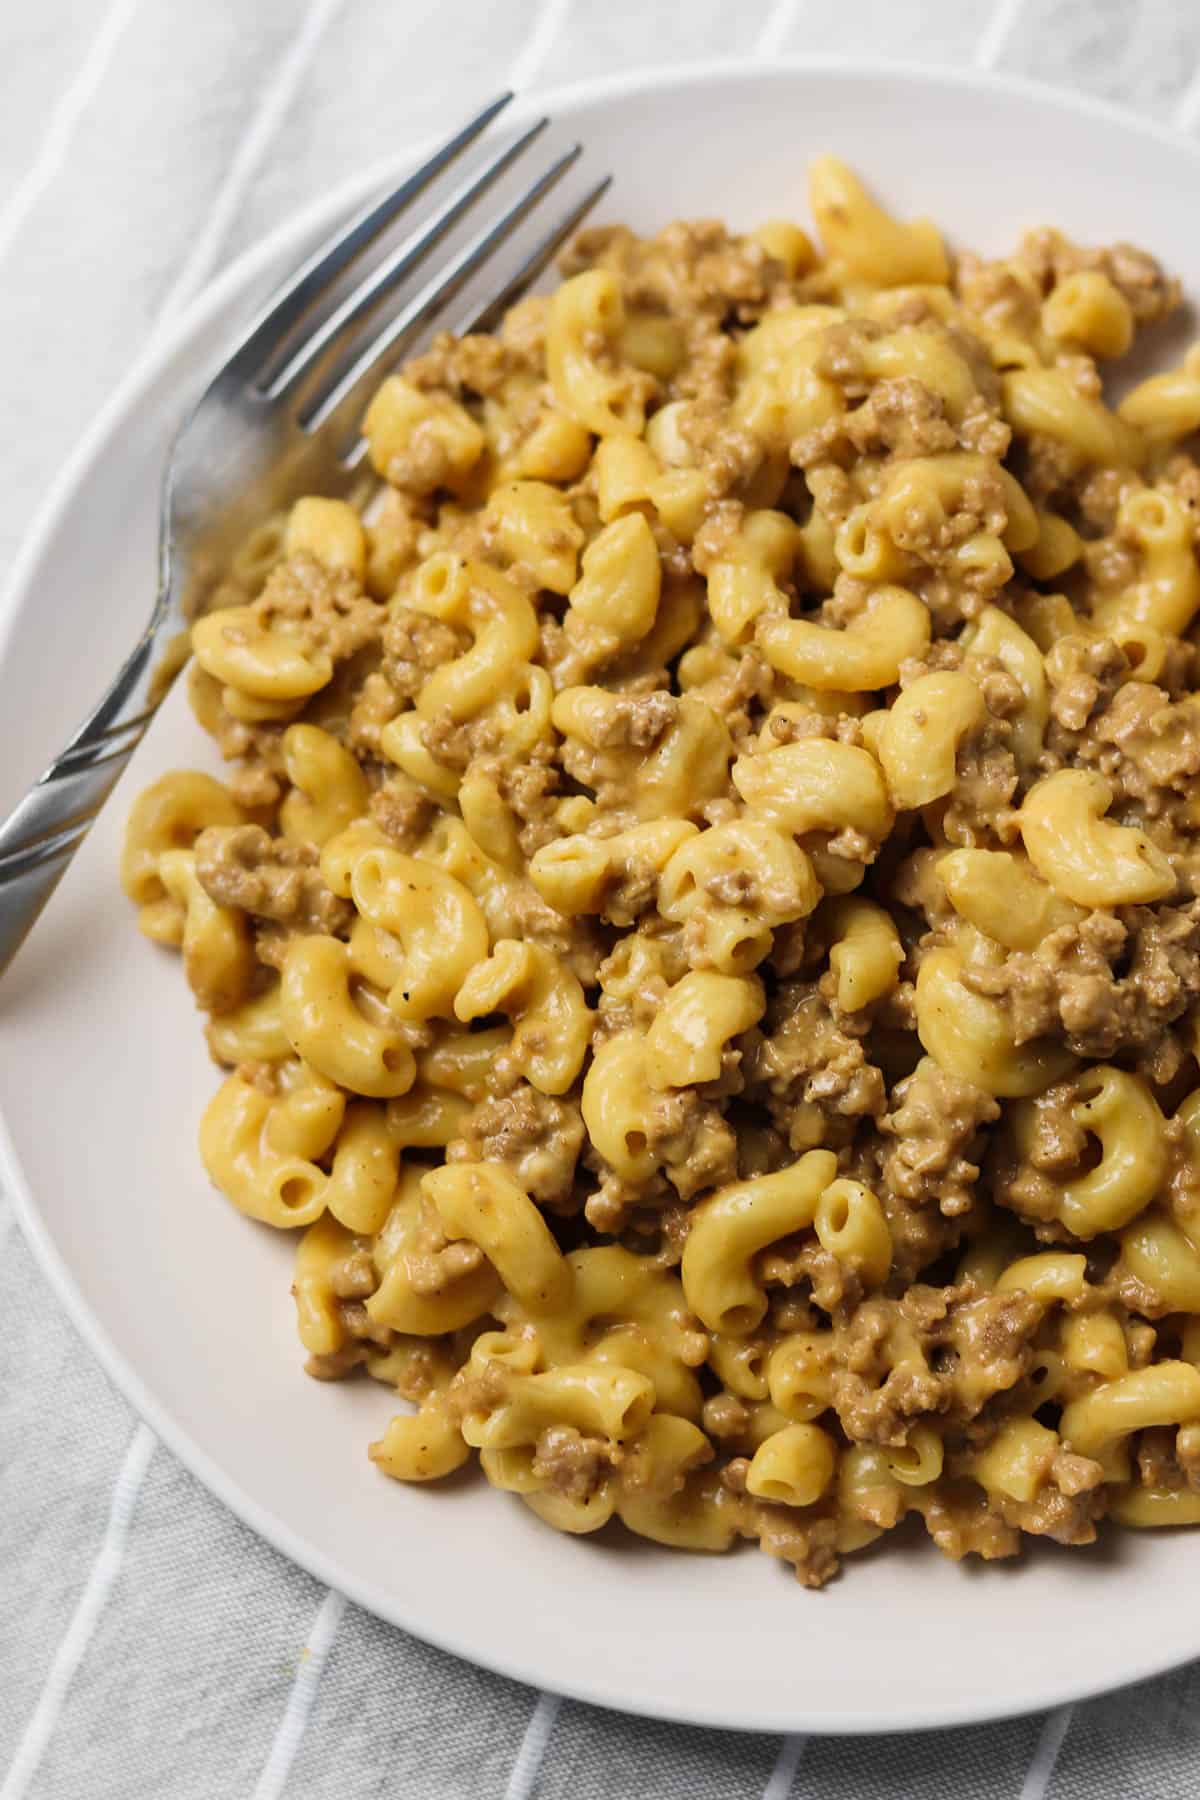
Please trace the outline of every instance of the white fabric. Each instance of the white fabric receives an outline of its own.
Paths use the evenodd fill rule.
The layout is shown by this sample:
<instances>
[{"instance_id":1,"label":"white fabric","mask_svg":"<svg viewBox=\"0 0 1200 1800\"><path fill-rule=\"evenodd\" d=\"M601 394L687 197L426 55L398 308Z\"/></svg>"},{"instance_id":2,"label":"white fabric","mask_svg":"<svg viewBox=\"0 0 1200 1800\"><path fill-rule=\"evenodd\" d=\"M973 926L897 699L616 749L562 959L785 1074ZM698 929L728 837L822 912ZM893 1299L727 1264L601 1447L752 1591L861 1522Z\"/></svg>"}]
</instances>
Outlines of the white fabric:
<instances>
[{"instance_id":1,"label":"white fabric","mask_svg":"<svg viewBox=\"0 0 1200 1800\"><path fill-rule=\"evenodd\" d=\"M0 1800L492 1800L805 1800L1182 1799L1200 1792L1200 1668L1049 1716L953 1732L869 1740L748 1737L653 1724L550 1698L455 1662L329 1594L236 1521L135 1420L61 1314L0 1196ZM155 329L224 264L321 188L422 138L512 78L525 86L686 58L821 49L1026 71L1200 129L1200 8L1162 0L449 0L13 0L0 10L0 382L8 424L0 510L0 571L9 567L39 496L82 430Z\"/></svg>"}]
</instances>

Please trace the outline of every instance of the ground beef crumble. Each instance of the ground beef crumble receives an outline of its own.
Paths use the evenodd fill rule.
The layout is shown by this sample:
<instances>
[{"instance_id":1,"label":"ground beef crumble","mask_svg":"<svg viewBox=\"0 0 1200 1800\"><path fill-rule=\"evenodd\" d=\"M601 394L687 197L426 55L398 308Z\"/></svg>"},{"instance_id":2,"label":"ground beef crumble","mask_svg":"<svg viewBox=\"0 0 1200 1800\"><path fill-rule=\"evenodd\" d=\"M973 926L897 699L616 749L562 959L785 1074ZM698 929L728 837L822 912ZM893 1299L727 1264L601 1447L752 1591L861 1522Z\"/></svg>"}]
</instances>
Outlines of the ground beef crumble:
<instances>
[{"instance_id":1,"label":"ground beef crumble","mask_svg":"<svg viewBox=\"0 0 1200 1800\"><path fill-rule=\"evenodd\" d=\"M236 908L303 933L346 934L355 915L351 904L330 892L319 872L317 846L274 839L259 825L208 828L196 841L196 873L202 887L217 904Z\"/></svg>"}]
</instances>

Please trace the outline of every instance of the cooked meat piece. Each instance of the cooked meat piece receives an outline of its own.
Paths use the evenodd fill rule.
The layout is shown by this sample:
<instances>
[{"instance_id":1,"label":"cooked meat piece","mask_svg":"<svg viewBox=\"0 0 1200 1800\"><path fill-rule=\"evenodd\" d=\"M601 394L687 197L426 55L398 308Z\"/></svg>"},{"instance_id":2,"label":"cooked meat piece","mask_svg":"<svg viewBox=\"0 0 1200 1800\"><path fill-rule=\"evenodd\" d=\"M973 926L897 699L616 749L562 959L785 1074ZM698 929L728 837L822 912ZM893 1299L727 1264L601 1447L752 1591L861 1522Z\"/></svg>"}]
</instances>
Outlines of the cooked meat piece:
<instances>
[{"instance_id":1,"label":"cooked meat piece","mask_svg":"<svg viewBox=\"0 0 1200 1800\"><path fill-rule=\"evenodd\" d=\"M304 932L344 936L354 918L353 906L329 890L320 874L318 848L311 844L296 844L274 837L258 825L207 828L195 841L197 879L214 901Z\"/></svg>"}]
</instances>

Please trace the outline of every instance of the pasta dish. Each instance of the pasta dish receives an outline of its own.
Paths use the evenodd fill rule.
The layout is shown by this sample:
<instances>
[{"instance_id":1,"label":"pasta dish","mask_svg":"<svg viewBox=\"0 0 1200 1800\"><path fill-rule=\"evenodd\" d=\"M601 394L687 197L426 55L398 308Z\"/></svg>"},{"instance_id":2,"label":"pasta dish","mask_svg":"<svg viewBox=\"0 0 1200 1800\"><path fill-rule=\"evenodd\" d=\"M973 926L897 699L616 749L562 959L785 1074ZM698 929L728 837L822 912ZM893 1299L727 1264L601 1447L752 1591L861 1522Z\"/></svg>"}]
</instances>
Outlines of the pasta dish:
<instances>
[{"instance_id":1,"label":"pasta dish","mask_svg":"<svg viewBox=\"0 0 1200 1800\"><path fill-rule=\"evenodd\" d=\"M166 774L132 808L121 876L145 934L181 954L223 1081L200 1123L200 1155L213 1184L250 1219L298 1234L293 1293L311 1375L369 1374L406 1401L369 1452L388 1477L437 1481L471 1461L553 1527L586 1534L614 1520L660 1543L716 1552L752 1538L812 1587L913 1513L950 1557L1012 1555L1026 1534L1086 1545L1106 1518L1134 1527L1200 1522L1200 466L1183 447L1200 426L1200 350L1112 401L1101 375L1178 304L1177 288L1151 257L1127 245L1088 250L1042 228L999 261L950 251L933 223L890 218L842 163L814 162L810 198L822 248L787 221L738 236L715 223L675 223L647 241L607 225L578 236L554 294L518 301L494 336L444 337L380 386L363 422L374 478L348 500L308 496L248 538L192 636L191 703L229 770Z\"/></svg>"}]
</instances>

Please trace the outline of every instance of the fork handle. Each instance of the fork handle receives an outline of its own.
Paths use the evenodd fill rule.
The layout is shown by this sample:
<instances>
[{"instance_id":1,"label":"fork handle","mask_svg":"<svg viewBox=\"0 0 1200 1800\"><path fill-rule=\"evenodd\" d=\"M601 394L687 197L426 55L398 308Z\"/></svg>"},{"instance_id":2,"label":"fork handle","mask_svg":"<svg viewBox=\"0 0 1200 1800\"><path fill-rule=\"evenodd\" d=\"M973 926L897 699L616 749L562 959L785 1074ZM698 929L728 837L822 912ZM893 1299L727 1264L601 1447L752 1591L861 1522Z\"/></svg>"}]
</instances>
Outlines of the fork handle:
<instances>
[{"instance_id":1,"label":"fork handle","mask_svg":"<svg viewBox=\"0 0 1200 1800\"><path fill-rule=\"evenodd\" d=\"M102 699L0 827L0 975L4 972L36 920L133 753L170 682L155 683L150 661L159 636L156 618Z\"/></svg>"}]
</instances>

